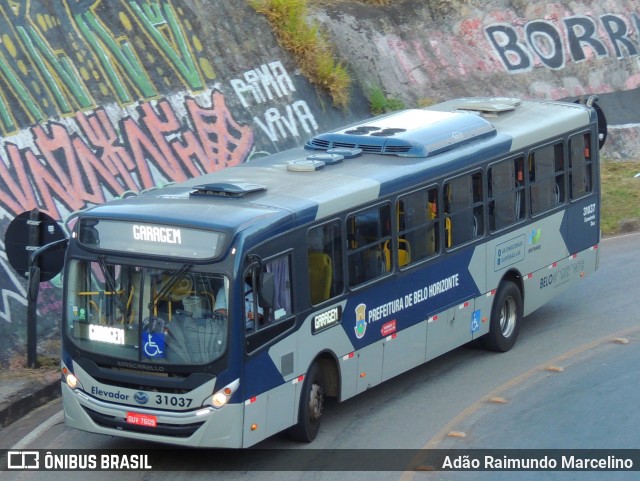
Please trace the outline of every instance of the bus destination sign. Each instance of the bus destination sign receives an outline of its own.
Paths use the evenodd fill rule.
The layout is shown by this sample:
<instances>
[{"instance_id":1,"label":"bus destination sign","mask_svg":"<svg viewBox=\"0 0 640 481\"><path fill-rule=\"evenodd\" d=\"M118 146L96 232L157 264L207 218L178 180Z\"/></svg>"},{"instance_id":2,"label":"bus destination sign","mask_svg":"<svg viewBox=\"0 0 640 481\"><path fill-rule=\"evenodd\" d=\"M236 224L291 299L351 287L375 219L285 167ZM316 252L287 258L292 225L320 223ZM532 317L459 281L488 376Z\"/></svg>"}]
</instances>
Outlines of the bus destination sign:
<instances>
[{"instance_id":1,"label":"bus destination sign","mask_svg":"<svg viewBox=\"0 0 640 481\"><path fill-rule=\"evenodd\" d=\"M83 246L93 249L116 251L141 254L156 255L187 259L206 259L218 257L222 252L226 238L223 232L178 226L144 223L106 219L84 218L80 220L78 231L78 240Z\"/></svg>"}]
</instances>

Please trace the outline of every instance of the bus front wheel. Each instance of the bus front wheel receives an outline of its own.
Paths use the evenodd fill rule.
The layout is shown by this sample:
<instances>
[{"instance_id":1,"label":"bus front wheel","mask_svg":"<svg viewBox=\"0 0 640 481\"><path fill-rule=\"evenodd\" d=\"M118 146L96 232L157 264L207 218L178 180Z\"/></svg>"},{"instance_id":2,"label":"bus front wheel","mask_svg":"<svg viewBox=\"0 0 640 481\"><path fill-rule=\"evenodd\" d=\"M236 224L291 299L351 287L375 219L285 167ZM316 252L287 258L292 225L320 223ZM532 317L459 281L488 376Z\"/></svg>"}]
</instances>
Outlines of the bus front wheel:
<instances>
[{"instance_id":1,"label":"bus front wheel","mask_svg":"<svg viewBox=\"0 0 640 481\"><path fill-rule=\"evenodd\" d=\"M521 292L517 285L509 281L504 281L499 287L492 307L489 333L482 337L481 340L484 347L490 350L500 352L505 352L511 349L514 345L517 339L523 314L523 304Z\"/></svg>"},{"instance_id":2,"label":"bus front wheel","mask_svg":"<svg viewBox=\"0 0 640 481\"><path fill-rule=\"evenodd\" d=\"M314 440L319 430L325 399L325 392L322 371L318 363L314 362L305 377L300 403L298 418L298 423L289 430L289 435L293 440L301 442L310 442Z\"/></svg>"}]
</instances>

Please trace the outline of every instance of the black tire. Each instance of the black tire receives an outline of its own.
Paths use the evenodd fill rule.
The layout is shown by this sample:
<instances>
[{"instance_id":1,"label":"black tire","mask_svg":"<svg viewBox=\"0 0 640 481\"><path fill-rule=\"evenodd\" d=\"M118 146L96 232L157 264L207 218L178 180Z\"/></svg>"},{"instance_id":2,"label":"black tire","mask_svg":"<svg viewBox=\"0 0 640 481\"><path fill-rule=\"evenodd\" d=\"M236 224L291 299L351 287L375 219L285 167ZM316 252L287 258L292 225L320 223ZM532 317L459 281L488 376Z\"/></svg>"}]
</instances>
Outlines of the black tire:
<instances>
[{"instance_id":1,"label":"black tire","mask_svg":"<svg viewBox=\"0 0 640 481\"><path fill-rule=\"evenodd\" d=\"M517 285L509 281L504 281L499 287L492 306L489 332L481 338L482 345L487 349L498 352L505 352L511 349L515 344L519 333L521 321L523 317L523 304L521 292Z\"/></svg>"},{"instance_id":2,"label":"black tire","mask_svg":"<svg viewBox=\"0 0 640 481\"><path fill-rule=\"evenodd\" d=\"M299 410L298 423L289 429L288 433L290 438L299 442L312 442L316 437L320 427L325 400L325 395L324 382L320 365L315 361L309 369L304 381Z\"/></svg>"}]
</instances>

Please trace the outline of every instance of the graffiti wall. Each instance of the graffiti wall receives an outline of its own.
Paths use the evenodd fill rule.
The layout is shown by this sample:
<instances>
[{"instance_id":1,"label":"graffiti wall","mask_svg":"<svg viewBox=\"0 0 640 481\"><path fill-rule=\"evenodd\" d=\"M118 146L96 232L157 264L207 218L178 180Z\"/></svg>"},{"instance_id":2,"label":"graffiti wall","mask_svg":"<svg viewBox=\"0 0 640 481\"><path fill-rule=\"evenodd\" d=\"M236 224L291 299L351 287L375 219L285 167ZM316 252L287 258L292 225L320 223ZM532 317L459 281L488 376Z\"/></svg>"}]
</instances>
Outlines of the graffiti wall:
<instances>
[{"instance_id":1,"label":"graffiti wall","mask_svg":"<svg viewBox=\"0 0 640 481\"><path fill-rule=\"evenodd\" d=\"M554 2L525 2L518 0L492 0L478 4L466 1L430 2L407 0L383 9L371 9L355 3L316 11L315 18L329 31L364 88L380 87L390 96L401 99L408 105L418 105L457 96L502 96L545 99L575 98L595 94L608 98L602 105L612 126L625 125L624 129L615 129L605 151L618 158L633 156L640 146L637 142L640 113L630 122L623 122L615 105L615 94L640 89L640 10L636 1L625 0ZM451 4L446 12L442 12L442 4ZM640 102L640 93L634 98Z\"/></svg>"},{"instance_id":2,"label":"graffiti wall","mask_svg":"<svg viewBox=\"0 0 640 481\"><path fill-rule=\"evenodd\" d=\"M176 0L62 0L54 2L0 0L0 230L2 240L9 222L19 214L37 208L64 226L74 213L94 204L249 161L255 155L296 146L321 129L328 129L352 119L319 103L323 98L295 73L295 65L277 46L265 22L246 5L231 5L222 1L196 2ZM8 264L4 245L0 243L0 364L5 364L25 351L26 281ZM43 285L38 303L38 337L42 347L58 336L61 294L57 278ZM235 16L246 20L229 22Z\"/></svg>"},{"instance_id":3,"label":"graffiti wall","mask_svg":"<svg viewBox=\"0 0 640 481\"><path fill-rule=\"evenodd\" d=\"M341 13L330 10L318 12L318 18L340 41L336 41L345 57L354 60L354 69L358 75L377 73L377 78L370 78L369 83L377 82L390 93L407 100L443 96L450 93L457 95L502 94L555 98L635 88L640 86L640 73L638 69L640 14L636 2L628 0L597 2L584 1L559 3L491 1L478 10L468 7L442 21L432 15L428 3L414 0L386 9L369 10L369 16L378 15L364 24L355 20L358 6ZM366 67L369 60L387 68L374 69ZM366 48L355 56L350 50ZM414 15L405 14L410 9Z\"/></svg>"}]
</instances>

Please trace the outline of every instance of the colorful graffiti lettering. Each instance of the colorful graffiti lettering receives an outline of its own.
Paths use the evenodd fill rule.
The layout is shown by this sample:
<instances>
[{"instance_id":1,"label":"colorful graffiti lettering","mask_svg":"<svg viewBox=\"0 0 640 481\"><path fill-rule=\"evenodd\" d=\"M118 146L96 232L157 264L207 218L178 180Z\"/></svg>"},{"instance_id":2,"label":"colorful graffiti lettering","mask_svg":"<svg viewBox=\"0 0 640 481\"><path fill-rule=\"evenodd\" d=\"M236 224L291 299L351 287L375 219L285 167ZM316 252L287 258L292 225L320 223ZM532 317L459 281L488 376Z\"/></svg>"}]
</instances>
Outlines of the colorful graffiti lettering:
<instances>
[{"instance_id":1,"label":"colorful graffiti lettering","mask_svg":"<svg viewBox=\"0 0 640 481\"><path fill-rule=\"evenodd\" d=\"M107 6L103 0L83 1L40 2L0 0L0 86L0 134L15 133L30 124L44 121L50 117L94 108L114 99L122 106L141 100L157 98L160 91L182 88L195 92L204 91L206 80L216 78L210 63L202 54L203 47L184 11L184 6L175 7L171 0L122 0L115 5L111 1Z\"/></svg>"},{"instance_id":2,"label":"colorful graffiti lettering","mask_svg":"<svg viewBox=\"0 0 640 481\"><path fill-rule=\"evenodd\" d=\"M115 111L116 115L110 117L103 106L90 113L78 112L73 118L34 125L22 137L29 146L21 147L15 142L5 142L4 149L7 156L0 161L1 192L0 205L8 215L13 216L36 207L58 220L64 219L69 213L83 208L88 204L101 203L126 191L139 191L165 183L185 180L190 177L240 163L247 159L253 144L253 134L250 127L239 125L232 117L220 92L212 91L208 94L210 105L202 105L193 97L186 97L178 107L188 118L186 124L168 98L151 102L141 102L134 108Z\"/></svg>"}]
</instances>

